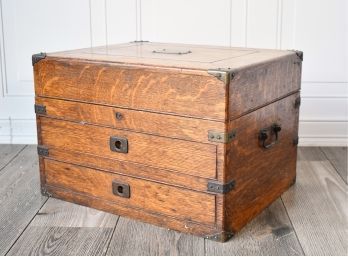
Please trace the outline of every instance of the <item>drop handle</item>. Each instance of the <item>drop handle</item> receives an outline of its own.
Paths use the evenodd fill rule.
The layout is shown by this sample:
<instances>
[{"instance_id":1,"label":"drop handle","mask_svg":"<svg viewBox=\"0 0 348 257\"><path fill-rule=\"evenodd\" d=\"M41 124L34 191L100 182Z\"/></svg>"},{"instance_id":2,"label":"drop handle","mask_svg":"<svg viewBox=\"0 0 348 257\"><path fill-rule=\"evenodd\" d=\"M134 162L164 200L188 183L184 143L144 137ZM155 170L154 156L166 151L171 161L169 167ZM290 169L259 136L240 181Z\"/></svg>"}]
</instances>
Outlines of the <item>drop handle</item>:
<instances>
[{"instance_id":1,"label":"drop handle","mask_svg":"<svg viewBox=\"0 0 348 257\"><path fill-rule=\"evenodd\" d=\"M260 142L260 144L263 148L268 149L272 148L273 146L279 142L279 132L281 131L281 127L279 124L275 123L276 124L272 124L270 127L261 129L259 132L259 134L258 138ZM269 143L266 143L266 142L268 138L274 138L274 140Z\"/></svg>"}]
</instances>

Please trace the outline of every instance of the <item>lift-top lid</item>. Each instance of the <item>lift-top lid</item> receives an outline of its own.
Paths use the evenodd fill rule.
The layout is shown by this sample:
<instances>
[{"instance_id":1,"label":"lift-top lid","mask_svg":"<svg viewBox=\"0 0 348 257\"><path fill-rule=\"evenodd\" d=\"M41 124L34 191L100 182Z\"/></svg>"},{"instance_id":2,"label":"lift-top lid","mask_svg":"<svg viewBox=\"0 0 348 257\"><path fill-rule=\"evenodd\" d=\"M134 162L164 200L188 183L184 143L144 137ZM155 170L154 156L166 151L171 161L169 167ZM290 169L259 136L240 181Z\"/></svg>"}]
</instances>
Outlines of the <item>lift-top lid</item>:
<instances>
[{"instance_id":1,"label":"lift-top lid","mask_svg":"<svg viewBox=\"0 0 348 257\"><path fill-rule=\"evenodd\" d=\"M187 69L197 69L201 70L222 68L220 69L239 69L251 65L269 61L289 55L294 55L293 51L263 49L241 48L234 48L218 46L211 46L180 44L160 43L146 42L132 42L130 43L120 44L82 49L53 53L46 55L53 57L80 59L95 61L139 65L154 66L171 67Z\"/></svg>"}]
</instances>

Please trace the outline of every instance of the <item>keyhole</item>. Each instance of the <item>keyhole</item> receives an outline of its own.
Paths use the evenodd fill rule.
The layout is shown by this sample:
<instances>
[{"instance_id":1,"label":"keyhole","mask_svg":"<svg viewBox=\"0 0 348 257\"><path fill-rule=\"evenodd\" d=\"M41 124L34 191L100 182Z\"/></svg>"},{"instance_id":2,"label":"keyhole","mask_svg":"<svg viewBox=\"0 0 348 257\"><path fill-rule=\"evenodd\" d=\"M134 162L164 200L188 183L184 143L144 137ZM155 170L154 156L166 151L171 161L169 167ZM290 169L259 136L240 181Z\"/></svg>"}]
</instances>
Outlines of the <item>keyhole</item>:
<instances>
[{"instance_id":1,"label":"keyhole","mask_svg":"<svg viewBox=\"0 0 348 257\"><path fill-rule=\"evenodd\" d=\"M118 193L123 194L123 187L122 186L118 186L117 189Z\"/></svg>"},{"instance_id":2,"label":"keyhole","mask_svg":"<svg viewBox=\"0 0 348 257\"><path fill-rule=\"evenodd\" d=\"M122 145L121 141L117 140L116 142L115 140L115 146L117 149L121 149L121 143Z\"/></svg>"}]
</instances>

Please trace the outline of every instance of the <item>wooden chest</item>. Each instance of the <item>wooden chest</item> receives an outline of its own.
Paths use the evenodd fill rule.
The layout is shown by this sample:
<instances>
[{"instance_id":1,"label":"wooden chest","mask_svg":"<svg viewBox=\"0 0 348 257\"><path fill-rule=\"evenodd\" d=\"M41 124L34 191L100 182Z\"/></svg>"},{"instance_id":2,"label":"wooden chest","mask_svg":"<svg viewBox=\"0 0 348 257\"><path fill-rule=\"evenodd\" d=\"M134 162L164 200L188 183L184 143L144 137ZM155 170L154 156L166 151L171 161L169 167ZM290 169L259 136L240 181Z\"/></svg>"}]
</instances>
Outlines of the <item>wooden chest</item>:
<instances>
[{"instance_id":1,"label":"wooden chest","mask_svg":"<svg viewBox=\"0 0 348 257\"><path fill-rule=\"evenodd\" d=\"M302 53L298 51L267 50L140 42L47 54L42 53L33 55L36 99L35 109L37 116L38 144L42 193L47 195L187 233L219 241L225 241L282 194L285 190L295 182Z\"/></svg>"}]
</instances>

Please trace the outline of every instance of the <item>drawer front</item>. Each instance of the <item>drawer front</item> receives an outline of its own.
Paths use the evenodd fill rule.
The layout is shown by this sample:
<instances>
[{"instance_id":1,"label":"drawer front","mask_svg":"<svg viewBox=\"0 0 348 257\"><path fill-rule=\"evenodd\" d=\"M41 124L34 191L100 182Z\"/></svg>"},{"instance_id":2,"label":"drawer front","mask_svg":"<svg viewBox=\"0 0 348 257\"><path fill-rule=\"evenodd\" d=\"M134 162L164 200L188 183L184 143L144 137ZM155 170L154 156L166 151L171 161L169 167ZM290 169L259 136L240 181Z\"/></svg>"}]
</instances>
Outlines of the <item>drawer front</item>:
<instances>
[{"instance_id":1,"label":"drawer front","mask_svg":"<svg viewBox=\"0 0 348 257\"><path fill-rule=\"evenodd\" d=\"M37 96L42 96L110 105L135 109L148 110L157 112L170 113L192 117L209 118L219 120L225 120L225 114L226 106L225 101L226 91L226 87L223 82L208 74L202 75L195 74L193 71L184 73L181 69L169 69L133 67L127 67L115 64L89 62L87 61L47 57L36 64L34 68L35 90Z\"/></svg>"},{"instance_id":2,"label":"drawer front","mask_svg":"<svg viewBox=\"0 0 348 257\"><path fill-rule=\"evenodd\" d=\"M112 127L119 129L124 129L151 134L202 142L208 142L208 131L225 131L224 123L220 122L169 115L126 109L117 108L108 106L98 105L50 98L36 97L36 104L39 106L44 106L46 116L55 118L59 118L73 121Z\"/></svg>"},{"instance_id":3,"label":"drawer front","mask_svg":"<svg viewBox=\"0 0 348 257\"><path fill-rule=\"evenodd\" d=\"M44 117L40 117L41 143L49 148L65 149L70 151L86 153L101 157L143 164L151 166L175 171L190 175L206 178L216 178L217 149L217 145L194 142L151 135L95 126L48 118Z\"/></svg>"},{"instance_id":4,"label":"drawer front","mask_svg":"<svg viewBox=\"0 0 348 257\"><path fill-rule=\"evenodd\" d=\"M211 225L215 223L215 196L208 194L178 188L153 182L143 180L82 167L76 165L68 164L52 160L44 159L45 173L45 179L48 186L63 188L79 193L114 202L118 204L174 217L178 219L187 220Z\"/></svg>"}]
</instances>

